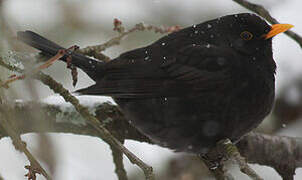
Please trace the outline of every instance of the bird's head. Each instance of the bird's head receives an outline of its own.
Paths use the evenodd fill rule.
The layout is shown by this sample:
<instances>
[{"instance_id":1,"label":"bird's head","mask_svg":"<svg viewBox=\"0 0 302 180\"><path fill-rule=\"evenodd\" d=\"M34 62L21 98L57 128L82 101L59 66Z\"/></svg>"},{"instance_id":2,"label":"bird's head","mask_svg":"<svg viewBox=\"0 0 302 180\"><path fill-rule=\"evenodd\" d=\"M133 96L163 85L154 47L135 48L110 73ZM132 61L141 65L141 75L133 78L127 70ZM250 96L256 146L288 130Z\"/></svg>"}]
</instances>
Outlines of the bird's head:
<instances>
[{"instance_id":1,"label":"bird's head","mask_svg":"<svg viewBox=\"0 0 302 180\"><path fill-rule=\"evenodd\" d=\"M258 50L267 48L271 46L271 41L273 37L280 33L284 32L293 27L293 25L287 24L275 24L271 26L264 20L260 17L254 14L246 13L241 13L243 14L238 14L225 16L216 21L222 24L216 29L220 32L220 29L226 29L221 32L222 38L229 41L229 45L234 47L237 51L242 51L242 53L251 54L258 51Z\"/></svg>"},{"instance_id":2,"label":"bird's head","mask_svg":"<svg viewBox=\"0 0 302 180\"><path fill-rule=\"evenodd\" d=\"M211 38L207 40L211 43L221 46L226 46L231 48L245 57L251 61L258 62L255 64L269 63L272 71L275 71L275 64L273 60L272 49L272 38L278 34L284 32L293 27L293 25L287 24L278 24L270 25L264 20L260 17L254 14L246 13L239 14L229 15L210 21L203 26L214 27L216 28L208 28L209 37L211 37L211 34L219 36L214 43ZM271 61L273 62L260 62L265 60Z\"/></svg>"}]
</instances>

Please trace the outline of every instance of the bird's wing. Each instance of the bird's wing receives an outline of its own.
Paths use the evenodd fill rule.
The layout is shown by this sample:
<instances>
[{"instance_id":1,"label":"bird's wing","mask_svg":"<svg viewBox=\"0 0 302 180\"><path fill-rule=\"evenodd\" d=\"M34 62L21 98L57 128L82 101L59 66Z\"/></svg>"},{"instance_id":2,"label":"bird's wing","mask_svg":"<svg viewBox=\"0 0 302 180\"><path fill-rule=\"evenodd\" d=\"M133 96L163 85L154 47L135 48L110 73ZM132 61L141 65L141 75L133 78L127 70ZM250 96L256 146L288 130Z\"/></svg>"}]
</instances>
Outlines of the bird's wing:
<instances>
[{"instance_id":1,"label":"bird's wing","mask_svg":"<svg viewBox=\"0 0 302 180\"><path fill-rule=\"evenodd\" d=\"M197 93L201 91L210 91L214 89L220 88L226 88L225 85L231 84L226 82L231 80L232 73L231 68L235 66L234 63L236 58L234 56L234 52L228 48L220 47L208 44L198 45L193 44L185 47L179 50L176 59L171 61L168 61L161 66L169 75L173 79L179 82L186 84L192 91Z\"/></svg>"},{"instance_id":2,"label":"bird's wing","mask_svg":"<svg viewBox=\"0 0 302 180\"><path fill-rule=\"evenodd\" d=\"M205 45L189 45L179 50L171 56L160 60L151 56L149 60L147 57L145 48L135 50L122 55L117 59L108 64L105 77L94 85L84 89L79 90L78 92L83 94L98 95L106 95L121 98L143 98L162 97L181 96L198 94L201 91L210 91L214 88L222 87L226 82L229 77L230 53L224 52L226 49L220 49L217 47Z\"/></svg>"}]
</instances>

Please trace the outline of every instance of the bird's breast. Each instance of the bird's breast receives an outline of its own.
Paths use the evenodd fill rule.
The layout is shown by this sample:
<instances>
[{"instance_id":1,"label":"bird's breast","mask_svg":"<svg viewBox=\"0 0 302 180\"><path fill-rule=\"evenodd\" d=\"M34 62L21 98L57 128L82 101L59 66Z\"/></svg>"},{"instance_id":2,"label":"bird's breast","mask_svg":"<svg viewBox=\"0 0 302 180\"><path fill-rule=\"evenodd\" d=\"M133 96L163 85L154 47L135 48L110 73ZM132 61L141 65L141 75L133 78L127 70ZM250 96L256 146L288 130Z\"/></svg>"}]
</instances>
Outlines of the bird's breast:
<instances>
[{"instance_id":1,"label":"bird's breast","mask_svg":"<svg viewBox=\"0 0 302 180\"><path fill-rule=\"evenodd\" d=\"M177 151L183 151L197 153L203 153L210 148L214 146L216 142L224 138L229 138L235 141L258 125L271 110L274 98L274 88L264 82L257 81L253 82L242 82L241 87L235 86L225 91L213 91L208 93L204 93L200 96L192 97L170 97L143 99L115 99L121 108L128 120L144 134L151 138L154 142L162 146L168 147Z\"/></svg>"}]
</instances>

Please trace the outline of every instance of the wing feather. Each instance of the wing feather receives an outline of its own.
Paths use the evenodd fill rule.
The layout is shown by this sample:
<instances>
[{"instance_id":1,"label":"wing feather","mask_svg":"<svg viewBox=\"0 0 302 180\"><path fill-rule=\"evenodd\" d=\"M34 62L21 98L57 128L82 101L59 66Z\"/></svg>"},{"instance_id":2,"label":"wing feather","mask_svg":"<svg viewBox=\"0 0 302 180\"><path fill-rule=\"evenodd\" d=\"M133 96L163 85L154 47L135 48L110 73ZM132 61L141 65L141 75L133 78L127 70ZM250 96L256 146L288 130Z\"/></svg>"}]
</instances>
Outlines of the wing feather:
<instances>
[{"instance_id":1,"label":"wing feather","mask_svg":"<svg viewBox=\"0 0 302 180\"><path fill-rule=\"evenodd\" d=\"M210 48L206 45L190 45L181 49L167 58L164 62L157 57L150 62L144 60L146 49L143 48L132 51L122 55L117 59L108 64L106 68L106 73L105 77L94 85L78 91L83 94L106 95L121 98L150 98L157 97L180 96L192 96L200 94L200 91L211 91L216 88L221 88L222 90L225 83L231 79L230 66L228 65L233 54L228 52L225 49L214 46ZM227 62L222 65L216 62L218 58L224 58Z\"/></svg>"}]
</instances>

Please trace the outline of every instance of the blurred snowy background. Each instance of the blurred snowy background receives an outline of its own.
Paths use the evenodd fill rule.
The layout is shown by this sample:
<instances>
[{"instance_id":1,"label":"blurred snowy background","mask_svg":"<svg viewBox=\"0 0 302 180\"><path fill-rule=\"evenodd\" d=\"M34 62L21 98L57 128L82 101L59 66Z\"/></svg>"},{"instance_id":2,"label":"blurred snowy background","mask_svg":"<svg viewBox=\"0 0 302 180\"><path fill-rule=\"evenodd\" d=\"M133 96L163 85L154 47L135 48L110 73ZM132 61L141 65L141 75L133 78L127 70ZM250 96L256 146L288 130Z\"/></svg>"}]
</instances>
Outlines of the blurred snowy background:
<instances>
[{"instance_id":1,"label":"blurred snowy background","mask_svg":"<svg viewBox=\"0 0 302 180\"><path fill-rule=\"evenodd\" d=\"M224 15L249 11L230 0L104 0L6 0L2 0L2 15L6 22L14 33L20 30L33 30L64 46L77 45L81 47L99 44L106 41L117 34L112 31L113 27L112 23L114 18L119 18L127 29L140 22L153 25L178 25L185 27ZM57 180L68 179L78 180L87 179L113 180L117 178L114 172L114 167L109 147L99 139L90 137L67 134L49 134L51 145L45 143L45 147L50 146L55 153L56 165L53 176ZM277 93L285 103L294 105L301 104L301 87L294 85L296 81L302 81L302 51L298 44L283 34L278 36L273 40L274 57L278 65L277 78ZM131 141L126 141L126 146L139 157L155 168L155 173L159 176L163 176L171 158L178 158L183 155L157 146ZM22 179L26 171L23 167L28 163L24 155L16 151L8 138L2 138L0 142L0 174L4 179L15 180ZM296 25L292 30L302 35L301 6L302 0L266 0L260 1L254 0L250 2L260 3L271 12L273 16L281 22ZM147 45L163 36L152 32L138 32L132 34L118 46L108 49L104 53L113 58L125 51ZM282 121L280 130L280 121L276 123L273 115L266 119L259 130L269 133L276 133L284 135L302 137L302 121L297 117L290 122ZM87 86L93 83L85 74L80 72L78 85L73 89L70 74L63 63L58 62L45 71L71 91ZM11 85L18 92L14 94L7 93L12 99L33 99L23 83L19 81ZM41 147L40 138L34 133L21 136L27 143L29 149L35 154ZM263 166L253 165L254 169L265 179L282 179L273 169ZM132 165L125 157L126 170L133 179L141 179L144 175L137 167ZM43 99L54 94L49 89L36 81L35 85L39 92L39 98ZM237 179L248 179L245 175L241 175L238 171L234 169ZM295 179L302 179L302 171L297 170ZM41 158L48 154L36 155ZM40 175L37 179L45 179ZM33 48L26 50L34 52Z\"/></svg>"}]
</instances>

